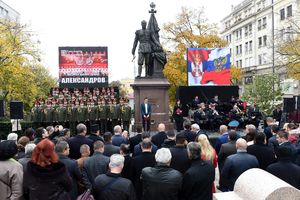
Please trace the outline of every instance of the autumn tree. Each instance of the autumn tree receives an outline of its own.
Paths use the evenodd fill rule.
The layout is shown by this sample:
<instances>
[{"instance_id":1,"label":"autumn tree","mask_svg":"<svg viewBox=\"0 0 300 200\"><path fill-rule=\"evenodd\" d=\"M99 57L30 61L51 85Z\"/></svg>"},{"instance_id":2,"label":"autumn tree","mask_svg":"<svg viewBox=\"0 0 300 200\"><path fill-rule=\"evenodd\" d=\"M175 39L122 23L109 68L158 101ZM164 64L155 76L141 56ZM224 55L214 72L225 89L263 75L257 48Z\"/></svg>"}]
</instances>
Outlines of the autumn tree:
<instances>
[{"instance_id":1,"label":"autumn tree","mask_svg":"<svg viewBox=\"0 0 300 200\"><path fill-rule=\"evenodd\" d=\"M33 32L28 30L27 27L16 22L1 19L0 22L0 92L3 99L8 102L12 100L18 100L23 102L24 104L25 111L29 111L38 97L45 97L50 90L50 88L56 85L55 79L51 77L48 70L39 64L40 58L40 50L38 49L37 42L33 42Z\"/></svg>"},{"instance_id":2,"label":"autumn tree","mask_svg":"<svg viewBox=\"0 0 300 200\"><path fill-rule=\"evenodd\" d=\"M271 115L274 105L278 102L282 100L283 93L284 87L283 89L280 85L280 81L278 77L271 74L267 74L263 75L255 75L257 76L253 77L253 81L252 84L246 85L245 88L242 99L245 100L249 103L255 103L259 108L263 112L268 115Z\"/></svg>"},{"instance_id":3,"label":"autumn tree","mask_svg":"<svg viewBox=\"0 0 300 200\"><path fill-rule=\"evenodd\" d=\"M236 85L240 84L241 81L243 77L244 73L244 72L241 67L237 67L233 65L231 65L230 70L230 77L231 83L232 85Z\"/></svg>"},{"instance_id":4,"label":"autumn tree","mask_svg":"<svg viewBox=\"0 0 300 200\"><path fill-rule=\"evenodd\" d=\"M226 46L226 42L219 37L217 33L216 25L208 23L207 19L205 16L203 8L199 9L192 9L183 7L180 12L177 16L174 22L170 22L163 25L163 33L162 38L164 39L163 44L164 48L167 52L168 56L168 61L164 69L164 74L172 86L169 90L170 101L172 105L175 103L175 99L176 87L181 86L187 86L187 63L185 59L186 53L187 48L211 48L222 47Z\"/></svg>"},{"instance_id":5,"label":"autumn tree","mask_svg":"<svg viewBox=\"0 0 300 200\"><path fill-rule=\"evenodd\" d=\"M276 65L284 68L290 78L294 78L295 79L300 80L300 27L299 12L293 14L293 17L289 18L287 18L285 23L285 27L281 27L280 30L277 31L275 35L276 55Z\"/></svg>"}]
</instances>

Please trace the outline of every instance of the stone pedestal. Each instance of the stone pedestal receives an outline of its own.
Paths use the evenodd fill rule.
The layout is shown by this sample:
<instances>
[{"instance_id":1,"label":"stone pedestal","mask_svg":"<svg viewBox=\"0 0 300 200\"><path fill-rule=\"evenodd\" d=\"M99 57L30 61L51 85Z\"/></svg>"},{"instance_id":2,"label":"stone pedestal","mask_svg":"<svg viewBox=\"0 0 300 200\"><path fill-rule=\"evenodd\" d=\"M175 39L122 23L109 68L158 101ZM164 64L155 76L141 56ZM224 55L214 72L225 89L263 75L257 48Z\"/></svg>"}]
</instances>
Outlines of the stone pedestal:
<instances>
[{"instance_id":1,"label":"stone pedestal","mask_svg":"<svg viewBox=\"0 0 300 200\"><path fill-rule=\"evenodd\" d=\"M142 125L142 119L140 107L143 102L145 97L147 97L152 107L151 122L150 131L157 131L157 127L159 123L164 123L166 126L166 130L170 130L173 129L173 125L170 121L169 114L169 101L168 90L171 84L164 78L156 78L145 78L135 79L134 83L130 85L134 91L134 103L135 119L135 123L133 127L134 129L138 125Z\"/></svg>"},{"instance_id":2,"label":"stone pedestal","mask_svg":"<svg viewBox=\"0 0 300 200\"><path fill-rule=\"evenodd\" d=\"M240 176L237 180L234 186L234 191L230 192L218 193L213 193L213 199L216 200L276 200L282 199L291 200L300 200L300 191L282 180L263 170L257 168L253 168L248 170L242 174Z\"/></svg>"}]
</instances>

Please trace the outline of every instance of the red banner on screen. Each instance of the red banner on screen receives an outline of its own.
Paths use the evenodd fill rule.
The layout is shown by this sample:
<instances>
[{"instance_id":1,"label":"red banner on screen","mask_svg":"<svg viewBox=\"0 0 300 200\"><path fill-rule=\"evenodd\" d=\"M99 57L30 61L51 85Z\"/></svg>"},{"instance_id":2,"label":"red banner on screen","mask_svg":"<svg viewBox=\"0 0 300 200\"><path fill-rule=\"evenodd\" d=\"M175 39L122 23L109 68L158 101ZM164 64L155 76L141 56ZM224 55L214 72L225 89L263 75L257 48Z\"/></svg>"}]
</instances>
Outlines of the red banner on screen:
<instances>
[{"instance_id":1,"label":"red banner on screen","mask_svg":"<svg viewBox=\"0 0 300 200\"><path fill-rule=\"evenodd\" d=\"M91 87L108 87L108 64L107 47L59 47L59 80L60 87L76 88Z\"/></svg>"}]
</instances>

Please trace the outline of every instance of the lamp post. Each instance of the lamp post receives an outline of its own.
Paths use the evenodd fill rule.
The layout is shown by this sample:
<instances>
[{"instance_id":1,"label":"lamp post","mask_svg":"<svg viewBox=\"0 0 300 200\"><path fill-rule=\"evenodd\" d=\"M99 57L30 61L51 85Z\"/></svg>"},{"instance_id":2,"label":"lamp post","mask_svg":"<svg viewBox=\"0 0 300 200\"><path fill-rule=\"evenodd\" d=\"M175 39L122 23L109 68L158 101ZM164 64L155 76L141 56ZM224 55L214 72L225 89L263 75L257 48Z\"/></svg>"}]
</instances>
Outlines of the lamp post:
<instances>
[{"instance_id":1,"label":"lamp post","mask_svg":"<svg viewBox=\"0 0 300 200\"><path fill-rule=\"evenodd\" d=\"M272 5L272 72L273 78L272 83L273 99L272 104L274 108L274 100L275 84L275 35L274 31L275 33L274 20L275 20L274 17L274 0L271 1Z\"/></svg>"}]
</instances>

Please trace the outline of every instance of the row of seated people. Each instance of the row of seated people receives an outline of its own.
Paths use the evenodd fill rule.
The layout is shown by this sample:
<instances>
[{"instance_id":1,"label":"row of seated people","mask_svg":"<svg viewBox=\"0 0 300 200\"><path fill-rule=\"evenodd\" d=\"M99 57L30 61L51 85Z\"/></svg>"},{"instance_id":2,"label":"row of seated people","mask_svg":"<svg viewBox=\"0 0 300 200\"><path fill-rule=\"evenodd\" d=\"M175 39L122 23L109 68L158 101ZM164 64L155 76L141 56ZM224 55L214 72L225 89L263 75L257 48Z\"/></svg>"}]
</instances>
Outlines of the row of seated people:
<instances>
[{"instance_id":1,"label":"row of seated people","mask_svg":"<svg viewBox=\"0 0 300 200\"><path fill-rule=\"evenodd\" d=\"M235 130L227 130L227 126L223 125L220 129L221 136L217 139L222 141L219 152L211 146L208 137L204 134L199 134L193 128L200 128L194 123L189 130L187 125L185 130L175 135L174 131L166 132L163 124L159 124L157 133L150 137L149 133L141 133L141 127L137 134L128 138L128 134L123 133L120 126L114 127L114 133L105 133L102 139L96 131L86 136L87 130L83 124L78 124L77 129L77 135L63 140L53 139L52 134L42 128L37 130L35 136L41 138L28 146L27 157L18 160L23 165L23 169L15 162L8 162L17 152L10 154L0 161L6 169L9 165L11 175L15 180L7 184L14 184L12 188L24 188L14 193L19 197L23 195L29 199L37 197L44 199L49 195L53 195L58 188L63 192L64 198L76 199L78 195L86 189L91 189L96 200L101 199L113 200L117 197L121 199L207 199L211 199L214 191L215 169L219 163L222 189L232 190L236 179L245 171L252 168L261 168L273 174L299 189L300 167L293 163L290 144L286 136L289 132L283 131L273 135L278 144L276 147L268 147L270 140L266 144L266 134L255 130L246 130L245 139L239 137ZM0 149L7 153L8 149L12 148L13 143L3 142ZM247 136L250 131L255 131L252 144ZM137 147L140 152L136 154L132 154L131 146ZM52 157L45 164L45 154ZM194 135L194 141L188 141L189 135ZM6 191L0 195L8 195ZM274 152L276 153L278 161L276 160ZM77 191L77 184L81 185ZM53 175L59 172L59 176ZM9 148L4 147L9 144Z\"/></svg>"},{"instance_id":2,"label":"row of seated people","mask_svg":"<svg viewBox=\"0 0 300 200\"><path fill-rule=\"evenodd\" d=\"M103 98L100 102L100 100L96 103L93 101L83 102L76 101L70 105L66 102L60 102L58 105L54 103L49 102L45 105L41 104L35 104L34 108L32 108L31 117L35 127L52 125L61 124L68 127L72 127L73 130L75 130L75 126L79 123L87 123L91 124L98 123L101 127L102 134L108 130L112 130L114 126L121 123L123 125L124 129L129 130L129 126L131 119L131 108L128 103L128 100L121 98L119 105L116 100L107 102Z\"/></svg>"}]
</instances>

